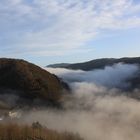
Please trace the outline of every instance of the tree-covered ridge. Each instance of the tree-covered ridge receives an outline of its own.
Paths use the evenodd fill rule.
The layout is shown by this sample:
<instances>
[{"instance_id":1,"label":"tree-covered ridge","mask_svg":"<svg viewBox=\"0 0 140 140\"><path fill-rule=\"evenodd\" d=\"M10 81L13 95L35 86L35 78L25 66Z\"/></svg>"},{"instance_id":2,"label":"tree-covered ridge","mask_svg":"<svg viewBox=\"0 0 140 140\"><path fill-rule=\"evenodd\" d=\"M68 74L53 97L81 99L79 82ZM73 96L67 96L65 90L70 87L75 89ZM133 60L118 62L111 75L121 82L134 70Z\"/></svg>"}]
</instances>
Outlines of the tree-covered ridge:
<instances>
[{"instance_id":1,"label":"tree-covered ridge","mask_svg":"<svg viewBox=\"0 0 140 140\"><path fill-rule=\"evenodd\" d=\"M53 102L57 102L61 97L63 93L63 90L67 85L63 82L56 76L37 66L33 64L23 60L13 59L8 59L2 58L4 59L0 59L0 94L10 93L11 94L13 93L17 95L26 99L30 99L33 100L37 98L38 99L48 100Z\"/></svg>"}]
</instances>

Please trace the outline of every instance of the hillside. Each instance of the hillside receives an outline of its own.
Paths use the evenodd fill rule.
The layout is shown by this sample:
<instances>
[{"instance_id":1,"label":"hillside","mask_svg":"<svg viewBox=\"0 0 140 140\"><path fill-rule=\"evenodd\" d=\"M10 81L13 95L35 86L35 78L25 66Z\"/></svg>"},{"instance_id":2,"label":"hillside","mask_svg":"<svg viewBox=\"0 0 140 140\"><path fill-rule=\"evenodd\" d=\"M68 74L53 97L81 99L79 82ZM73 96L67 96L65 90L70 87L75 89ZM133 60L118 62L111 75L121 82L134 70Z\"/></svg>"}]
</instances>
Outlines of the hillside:
<instances>
[{"instance_id":1,"label":"hillside","mask_svg":"<svg viewBox=\"0 0 140 140\"><path fill-rule=\"evenodd\" d=\"M33 64L30 63L23 60L11 59L1 58L0 61L0 95L4 95L6 94L13 95L13 94L23 99L25 99L29 100L29 104L30 103L36 99L40 99L45 101L58 102L61 97L63 93L62 92L63 90L67 85L54 75Z\"/></svg>"},{"instance_id":2,"label":"hillside","mask_svg":"<svg viewBox=\"0 0 140 140\"><path fill-rule=\"evenodd\" d=\"M74 134L66 132L61 132L61 133L47 128L43 127L37 122L35 123L33 123L32 126L25 125L11 124L13 123L7 124L0 124L0 140L83 140L78 134Z\"/></svg>"},{"instance_id":3,"label":"hillside","mask_svg":"<svg viewBox=\"0 0 140 140\"><path fill-rule=\"evenodd\" d=\"M122 58L118 59L112 58L105 58L92 60L87 62L79 63L72 64L62 65L56 64L52 65L48 65L48 67L63 68L73 69L75 70L79 69L87 71L95 69L100 69L105 67L106 66L110 66L116 63L120 63L133 64L140 64L140 57L135 57L133 58Z\"/></svg>"}]
</instances>

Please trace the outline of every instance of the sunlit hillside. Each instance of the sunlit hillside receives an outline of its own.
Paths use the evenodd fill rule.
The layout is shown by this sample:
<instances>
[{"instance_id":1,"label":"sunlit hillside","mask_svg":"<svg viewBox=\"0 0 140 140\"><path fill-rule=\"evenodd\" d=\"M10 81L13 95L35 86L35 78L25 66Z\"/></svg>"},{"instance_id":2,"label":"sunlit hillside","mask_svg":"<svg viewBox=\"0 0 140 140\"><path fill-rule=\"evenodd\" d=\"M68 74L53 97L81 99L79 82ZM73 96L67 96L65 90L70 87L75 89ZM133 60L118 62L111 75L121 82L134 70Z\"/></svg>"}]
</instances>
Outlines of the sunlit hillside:
<instances>
[{"instance_id":1,"label":"sunlit hillside","mask_svg":"<svg viewBox=\"0 0 140 140\"><path fill-rule=\"evenodd\" d=\"M59 133L55 131L45 128L44 128L38 123L34 123L32 126L24 125L23 126L15 124L0 124L0 140L82 140L84 139L80 138L78 134L66 133L68 132Z\"/></svg>"}]
</instances>

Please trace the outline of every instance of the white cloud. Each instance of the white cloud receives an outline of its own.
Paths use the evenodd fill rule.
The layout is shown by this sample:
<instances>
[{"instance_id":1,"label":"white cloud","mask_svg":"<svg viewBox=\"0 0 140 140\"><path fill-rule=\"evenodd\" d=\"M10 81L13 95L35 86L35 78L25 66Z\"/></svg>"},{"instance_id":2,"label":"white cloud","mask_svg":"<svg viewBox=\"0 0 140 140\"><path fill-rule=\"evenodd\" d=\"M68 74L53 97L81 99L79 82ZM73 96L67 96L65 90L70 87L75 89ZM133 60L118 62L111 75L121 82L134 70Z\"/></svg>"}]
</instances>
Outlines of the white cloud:
<instances>
[{"instance_id":1,"label":"white cloud","mask_svg":"<svg viewBox=\"0 0 140 140\"><path fill-rule=\"evenodd\" d=\"M90 71L75 70L71 70L62 68L46 68L47 71L51 71L50 72L55 74L68 82L72 82L70 83L77 82L85 82L98 85L102 85L103 86L113 88L111 87L123 88L127 88L131 85L130 84L127 80L133 77L135 73L136 75L139 69L137 65L126 64L118 63L111 66L107 66L103 69L98 69ZM75 86L75 83L74 84ZM72 85L73 87L73 84Z\"/></svg>"},{"instance_id":2,"label":"white cloud","mask_svg":"<svg viewBox=\"0 0 140 140\"><path fill-rule=\"evenodd\" d=\"M0 38L6 38L8 44L4 47L11 46L13 50L18 48L19 52L29 53L30 52L43 52L39 55L46 53L47 55L47 50L55 51L58 55L64 48L67 49L67 53L71 48L78 48L83 46L89 41L93 39L104 30L111 30L126 29L140 26L140 19L139 15L140 11L140 4L135 5L132 0L86 0L51 0L34 0L31 2L26 2L22 0L8 0L6 1L2 0L0 6L0 17L1 15L0 24L0 32L1 30ZM15 40L16 44L12 41Z\"/></svg>"}]
</instances>

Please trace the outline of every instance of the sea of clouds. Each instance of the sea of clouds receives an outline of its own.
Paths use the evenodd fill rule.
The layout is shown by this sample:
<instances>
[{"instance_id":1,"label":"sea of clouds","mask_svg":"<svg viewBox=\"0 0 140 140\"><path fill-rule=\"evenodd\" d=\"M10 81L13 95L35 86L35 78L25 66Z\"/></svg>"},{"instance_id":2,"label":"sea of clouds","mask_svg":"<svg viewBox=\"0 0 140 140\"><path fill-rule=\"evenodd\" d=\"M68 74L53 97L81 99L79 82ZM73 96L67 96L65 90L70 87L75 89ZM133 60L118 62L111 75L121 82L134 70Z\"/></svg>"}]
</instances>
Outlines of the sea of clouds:
<instances>
[{"instance_id":1,"label":"sea of clouds","mask_svg":"<svg viewBox=\"0 0 140 140\"><path fill-rule=\"evenodd\" d=\"M72 70L57 68L46 68L46 70L56 75L61 78L68 83L71 89L71 93L63 98L61 102L63 103L63 108L65 108L61 110L53 109L46 109L31 111L23 115L22 121L27 123L31 123L34 121L38 121L49 128L54 129L58 131L67 131L75 133L79 133L81 137L82 137L86 140L139 140L140 136L140 104L139 100L134 99L127 96L128 91L122 90L119 88L131 86L127 79L131 78L137 74L139 67L136 65L123 64L119 63L112 66L108 66L103 69L99 69L91 71ZM138 89L130 92L131 94L140 93Z\"/></svg>"}]
</instances>

